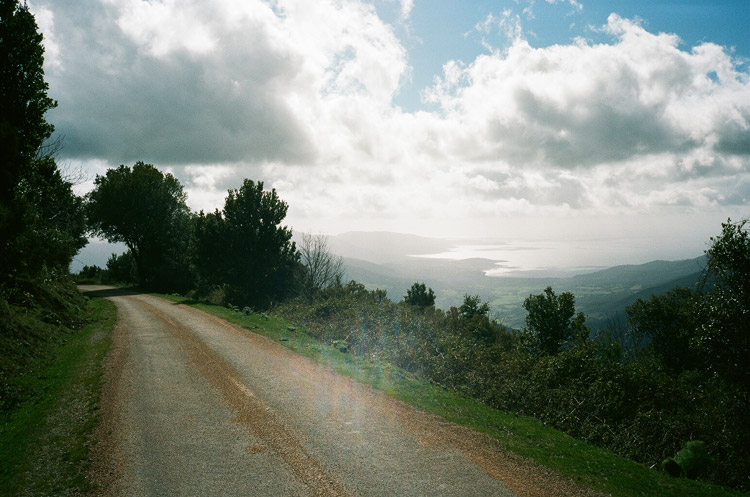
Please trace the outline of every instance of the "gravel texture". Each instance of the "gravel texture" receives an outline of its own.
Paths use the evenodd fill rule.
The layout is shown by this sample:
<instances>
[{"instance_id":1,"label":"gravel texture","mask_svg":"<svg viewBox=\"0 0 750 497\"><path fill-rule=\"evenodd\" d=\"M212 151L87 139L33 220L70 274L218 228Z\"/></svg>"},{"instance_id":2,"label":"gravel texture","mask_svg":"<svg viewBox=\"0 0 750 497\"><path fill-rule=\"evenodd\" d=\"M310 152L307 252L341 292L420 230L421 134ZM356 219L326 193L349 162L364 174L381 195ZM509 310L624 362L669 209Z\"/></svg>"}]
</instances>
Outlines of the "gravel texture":
<instances>
[{"instance_id":1,"label":"gravel texture","mask_svg":"<svg viewBox=\"0 0 750 497\"><path fill-rule=\"evenodd\" d=\"M81 287L111 298L118 306L118 318L107 368L92 476L102 495L117 496L223 495L264 496L594 496L556 474L500 449L489 437L449 423L394 400L373 389L342 376L267 339L195 309L159 298L97 287Z\"/></svg>"}]
</instances>

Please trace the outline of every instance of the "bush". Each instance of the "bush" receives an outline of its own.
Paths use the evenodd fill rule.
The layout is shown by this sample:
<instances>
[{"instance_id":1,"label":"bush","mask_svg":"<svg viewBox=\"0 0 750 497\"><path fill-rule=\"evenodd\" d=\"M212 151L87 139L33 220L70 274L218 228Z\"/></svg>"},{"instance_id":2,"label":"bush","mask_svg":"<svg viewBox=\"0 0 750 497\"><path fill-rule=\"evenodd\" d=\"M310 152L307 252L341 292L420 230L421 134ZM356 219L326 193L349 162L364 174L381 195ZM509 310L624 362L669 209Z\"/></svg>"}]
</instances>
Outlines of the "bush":
<instances>
[{"instance_id":1,"label":"bush","mask_svg":"<svg viewBox=\"0 0 750 497\"><path fill-rule=\"evenodd\" d=\"M134 284L138 282L138 275L135 260L129 250L121 255L112 254L108 260L106 266L106 275L103 277L103 281L110 283Z\"/></svg>"},{"instance_id":2,"label":"bush","mask_svg":"<svg viewBox=\"0 0 750 497\"><path fill-rule=\"evenodd\" d=\"M448 311L393 303L378 291L369 291L359 283L353 283L324 290L310 302L303 300L288 302L276 308L277 313L299 324L312 336L356 355L385 361L477 398L493 407L536 418L576 437L647 465L657 464L681 449L688 440L699 438L706 440L705 448L724 465L698 464L697 473L708 480L742 489L746 481L746 468L750 466L750 421L747 410L748 394L720 377L705 374L703 370L677 370L664 364L656 354L643 354L636 358L619 352L621 346L609 335L600 340L571 340L554 355L538 353L525 347L518 336L487 320L485 315L453 308ZM677 461L688 461L697 454L694 448L692 454L682 453ZM728 429L728 419L735 420Z\"/></svg>"},{"instance_id":3,"label":"bush","mask_svg":"<svg viewBox=\"0 0 750 497\"><path fill-rule=\"evenodd\" d=\"M684 473L689 478L694 479L698 476L706 473L713 464L713 459L709 456L705 442L697 440L693 440L688 442L684 448L678 452L675 459Z\"/></svg>"}]
</instances>

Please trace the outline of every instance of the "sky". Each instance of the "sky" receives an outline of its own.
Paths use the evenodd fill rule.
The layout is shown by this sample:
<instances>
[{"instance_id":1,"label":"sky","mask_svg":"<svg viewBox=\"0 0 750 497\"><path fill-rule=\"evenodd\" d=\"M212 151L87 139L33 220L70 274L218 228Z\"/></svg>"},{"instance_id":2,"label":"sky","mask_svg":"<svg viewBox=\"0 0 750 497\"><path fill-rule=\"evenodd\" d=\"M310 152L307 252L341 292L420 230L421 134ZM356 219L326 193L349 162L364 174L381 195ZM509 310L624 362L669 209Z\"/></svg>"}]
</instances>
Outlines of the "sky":
<instances>
[{"instance_id":1,"label":"sky","mask_svg":"<svg viewBox=\"0 0 750 497\"><path fill-rule=\"evenodd\" d=\"M586 0L273 0L29 0L45 39L45 75L59 106L47 115L63 145L57 160L65 170L84 175L75 188L81 195L92 189L94 177L109 168L142 160L174 174L184 185L193 211L222 208L227 189L239 187L244 178L262 181L290 205L286 223L296 231L333 234L349 231L391 231L441 237L483 239L596 239L621 244L630 237L649 240L672 255L678 246L686 257L699 255L724 220L750 216L750 0L705 0L594 1Z\"/></svg>"}]
</instances>

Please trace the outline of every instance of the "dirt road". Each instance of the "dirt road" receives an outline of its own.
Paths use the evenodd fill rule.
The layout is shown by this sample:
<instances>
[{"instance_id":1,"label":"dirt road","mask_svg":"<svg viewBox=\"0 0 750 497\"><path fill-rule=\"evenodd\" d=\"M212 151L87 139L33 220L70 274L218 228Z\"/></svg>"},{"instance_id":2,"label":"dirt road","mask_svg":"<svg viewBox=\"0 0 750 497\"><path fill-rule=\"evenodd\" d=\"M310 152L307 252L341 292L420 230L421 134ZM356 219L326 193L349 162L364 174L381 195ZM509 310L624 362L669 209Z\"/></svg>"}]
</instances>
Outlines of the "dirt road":
<instances>
[{"instance_id":1,"label":"dirt road","mask_svg":"<svg viewBox=\"0 0 750 497\"><path fill-rule=\"evenodd\" d=\"M119 317L108 359L97 444L93 448L93 477L103 496L509 496L585 495L568 482L501 450L488 438L408 407L352 380L336 374L266 338L227 323L195 309L158 298L99 287L81 287L82 291L105 296L116 303Z\"/></svg>"}]
</instances>

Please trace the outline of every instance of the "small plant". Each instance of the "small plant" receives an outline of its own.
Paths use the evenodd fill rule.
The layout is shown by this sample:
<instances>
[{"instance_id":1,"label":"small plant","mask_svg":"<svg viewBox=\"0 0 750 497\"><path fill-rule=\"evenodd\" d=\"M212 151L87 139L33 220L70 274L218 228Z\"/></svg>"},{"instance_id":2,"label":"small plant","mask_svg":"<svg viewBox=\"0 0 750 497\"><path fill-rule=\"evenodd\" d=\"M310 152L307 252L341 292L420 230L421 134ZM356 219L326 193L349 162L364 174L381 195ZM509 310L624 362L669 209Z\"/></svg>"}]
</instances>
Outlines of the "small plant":
<instances>
[{"instance_id":1,"label":"small plant","mask_svg":"<svg viewBox=\"0 0 750 497\"><path fill-rule=\"evenodd\" d=\"M245 315L249 315L248 316L253 314L253 310L249 307L247 306L245 306L242 311Z\"/></svg>"},{"instance_id":2,"label":"small plant","mask_svg":"<svg viewBox=\"0 0 750 497\"><path fill-rule=\"evenodd\" d=\"M344 340L333 340L331 343L332 347L336 348L338 350L343 353L348 353L349 351L347 342Z\"/></svg>"},{"instance_id":3,"label":"small plant","mask_svg":"<svg viewBox=\"0 0 750 497\"><path fill-rule=\"evenodd\" d=\"M694 479L698 476L706 473L709 468L713 465L714 461L708 454L705 442L697 440L687 442L684 448L677 453L675 460L679 465L684 473L689 478Z\"/></svg>"}]
</instances>

